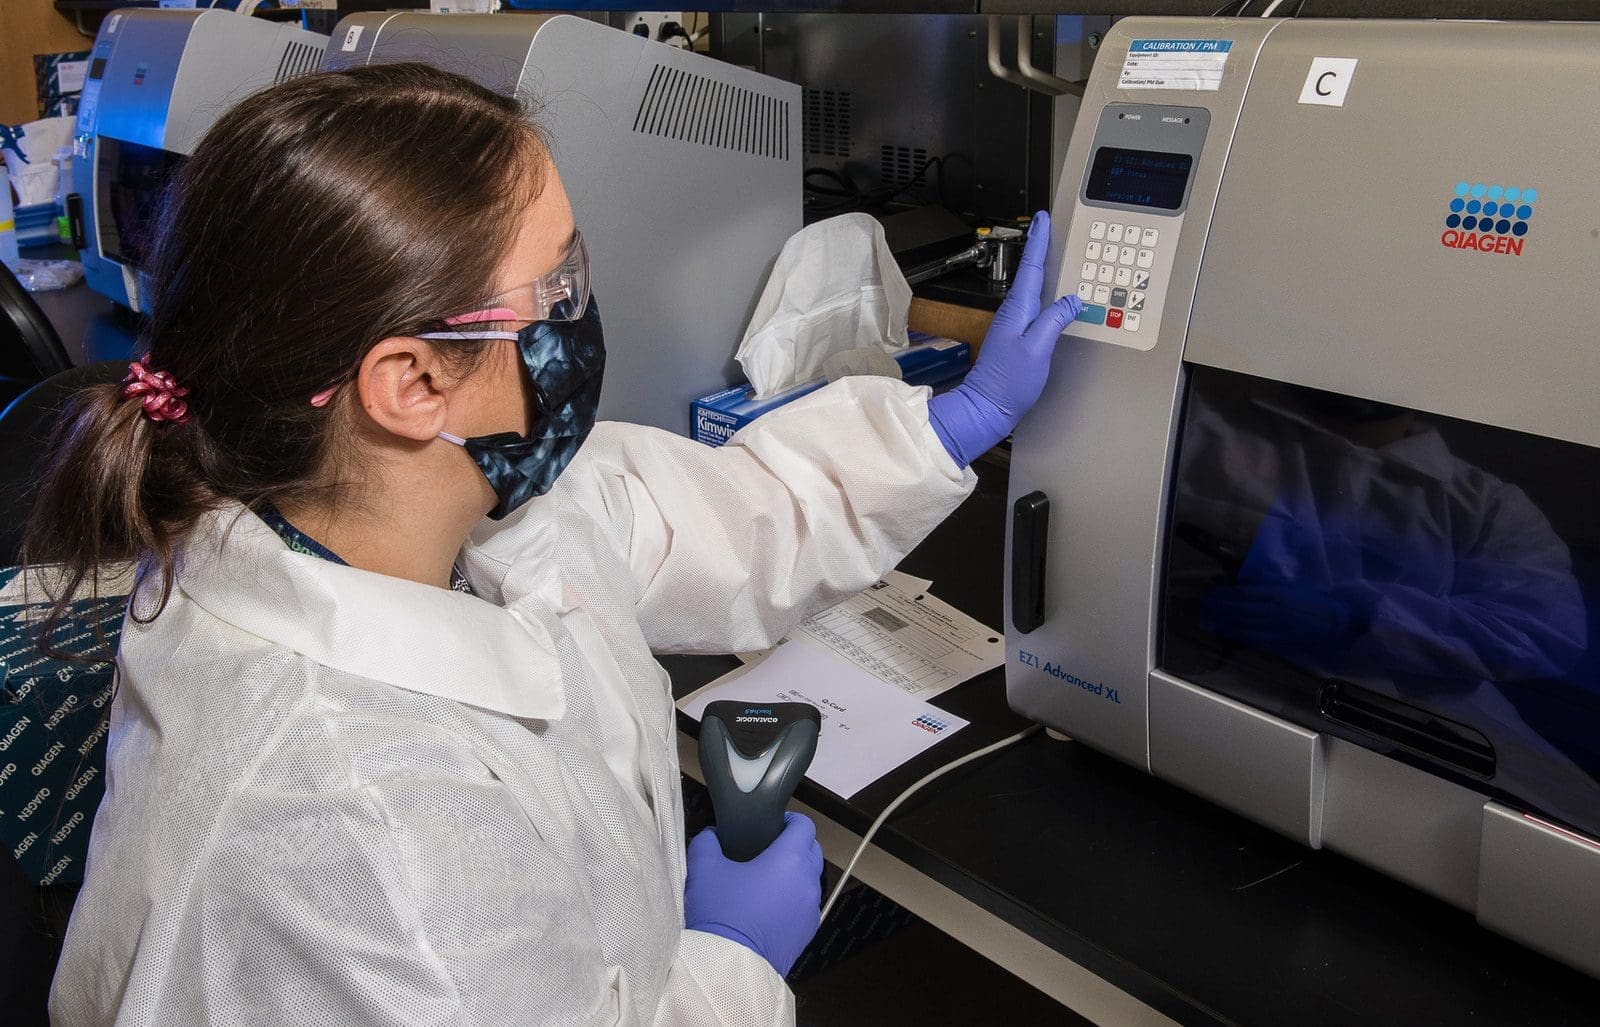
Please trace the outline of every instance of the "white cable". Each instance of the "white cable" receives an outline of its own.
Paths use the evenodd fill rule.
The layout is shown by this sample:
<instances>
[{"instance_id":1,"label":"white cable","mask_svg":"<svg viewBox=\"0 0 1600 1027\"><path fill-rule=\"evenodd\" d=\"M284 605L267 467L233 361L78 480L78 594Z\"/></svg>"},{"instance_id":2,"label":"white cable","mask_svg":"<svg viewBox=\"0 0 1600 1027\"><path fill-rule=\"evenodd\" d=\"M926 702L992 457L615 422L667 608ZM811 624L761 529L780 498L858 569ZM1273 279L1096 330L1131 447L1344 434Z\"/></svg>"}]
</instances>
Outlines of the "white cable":
<instances>
[{"instance_id":1,"label":"white cable","mask_svg":"<svg viewBox=\"0 0 1600 1027\"><path fill-rule=\"evenodd\" d=\"M1273 0L1263 12L1260 17L1265 18L1270 17L1285 0Z\"/></svg>"},{"instance_id":2,"label":"white cable","mask_svg":"<svg viewBox=\"0 0 1600 1027\"><path fill-rule=\"evenodd\" d=\"M878 831L901 804L926 785L953 770L1019 742L1041 730L1041 725L1032 725L1022 731L951 762L928 774L910 786L892 801L876 819L863 836L821 912L820 920L825 922L834 905L850 879L854 868Z\"/></svg>"}]
</instances>

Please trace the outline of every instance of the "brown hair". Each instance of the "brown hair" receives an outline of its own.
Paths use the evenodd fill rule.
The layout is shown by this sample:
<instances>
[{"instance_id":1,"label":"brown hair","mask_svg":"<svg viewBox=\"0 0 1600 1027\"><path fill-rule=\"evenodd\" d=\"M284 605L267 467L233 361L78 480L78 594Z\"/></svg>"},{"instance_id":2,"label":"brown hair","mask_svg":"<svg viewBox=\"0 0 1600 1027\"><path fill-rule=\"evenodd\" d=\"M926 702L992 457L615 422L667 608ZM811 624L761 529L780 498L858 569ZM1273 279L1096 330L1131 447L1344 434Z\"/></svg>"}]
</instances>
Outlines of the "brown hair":
<instances>
[{"instance_id":1,"label":"brown hair","mask_svg":"<svg viewBox=\"0 0 1600 1027\"><path fill-rule=\"evenodd\" d=\"M23 550L25 564L61 564L65 573L43 632L48 643L72 599L98 593L97 567L139 560L141 578L159 575L159 599L142 620L158 615L170 593L175 553L200 516L232 500L250 506L334 490L340 482L340 404L312 407L309 397L352 376L369 347L386 337L414 335L484 301L524 209L541 191L548 152L520 105L458 76L420 64L391 64L306 76L253 95L218 120L174 178L155 236L149 271L150 318L139 339L151 371L164 371L189 390L187 423L153 423L118 385L95 385L76 396L56 428ZM466 367L482 346L461 342L457 353Z\"/></svg>"}]
</instances>

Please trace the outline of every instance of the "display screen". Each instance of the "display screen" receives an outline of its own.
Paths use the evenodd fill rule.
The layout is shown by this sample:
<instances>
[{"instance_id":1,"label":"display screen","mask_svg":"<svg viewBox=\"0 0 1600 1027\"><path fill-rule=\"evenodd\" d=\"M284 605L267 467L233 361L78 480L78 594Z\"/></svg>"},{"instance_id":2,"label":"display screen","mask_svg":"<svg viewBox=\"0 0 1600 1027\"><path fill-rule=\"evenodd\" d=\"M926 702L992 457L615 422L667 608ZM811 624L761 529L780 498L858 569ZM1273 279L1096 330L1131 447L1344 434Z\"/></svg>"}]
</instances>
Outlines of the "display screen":
<instances>
[{"instance_id":1,"label":"display screen","mask_svg":"<svg viewBox=\"0 0 1600 1027\"><path fill-rule=\"evenodd\" d=\"M141 265L153 231L153 223L162 203L168 181L184 160L183 156L160 149L101 136L98 141L97 226L102 254L127 266L137 267Z\"/></svg>"},{"instance_id":2,"label":"display screen","mask_svg":"<svg viewBox=\"0 0 1600 1027\"><path fill-rule=\"evenodd\" d=\"M1086 197L1091 200L1171 210L1182 208L1193 160L1192 155L1105 147L1100 147L1095 154L1087 182Z\"/></svg>"},{"instance_id":3,"label":"display screen","mask_svg":"<svg viewBox=\"0 0 1600 1027\"><path fill-rule=\"evenodd\" d=\"M1194 367L1189 380L1166 545L1160 665L1178 677L1304 726L1352 740L1600 838L1600 492L1573 484L1600 480L1600 449L1204 367Z\"/></svg>"},{"instance_id":4,"label":"display screen","mask_svg":"<svg viewBox=\"0 0 1600 1027\"><path fill-rule=\"evenodd\" d=\"M88 78L94 80L98 80L102 78L106 64L106 59L102 57L98 57L93 60L88 71Z\"/></svg>"}]
</instances>

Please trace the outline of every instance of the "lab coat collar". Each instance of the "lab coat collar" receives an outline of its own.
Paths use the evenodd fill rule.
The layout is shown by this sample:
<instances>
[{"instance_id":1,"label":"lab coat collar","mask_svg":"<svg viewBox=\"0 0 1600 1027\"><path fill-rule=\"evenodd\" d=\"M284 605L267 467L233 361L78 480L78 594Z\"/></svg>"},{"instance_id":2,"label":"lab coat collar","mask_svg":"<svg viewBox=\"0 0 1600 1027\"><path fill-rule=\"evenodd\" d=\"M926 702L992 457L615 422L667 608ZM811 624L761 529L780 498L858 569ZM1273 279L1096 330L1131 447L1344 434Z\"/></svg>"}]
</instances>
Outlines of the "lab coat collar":
<instances>
[{"instance_id":1,"label":"lab coat collar","mask_svg":"<svg viewBox=\"0 0 1600 1027\"><path fill-rule=\"evenodd\" d=\"M290 550L276 533L241 505L234 504L205 517L186 546L177 574L177 588L210 614L249 633L306 656L321 665L402 688L521 718L555 720L564 717L566 706L558 656L549 631L532 616L493 605L474 596L346 566Z\"/></svg>"}]
</instances>

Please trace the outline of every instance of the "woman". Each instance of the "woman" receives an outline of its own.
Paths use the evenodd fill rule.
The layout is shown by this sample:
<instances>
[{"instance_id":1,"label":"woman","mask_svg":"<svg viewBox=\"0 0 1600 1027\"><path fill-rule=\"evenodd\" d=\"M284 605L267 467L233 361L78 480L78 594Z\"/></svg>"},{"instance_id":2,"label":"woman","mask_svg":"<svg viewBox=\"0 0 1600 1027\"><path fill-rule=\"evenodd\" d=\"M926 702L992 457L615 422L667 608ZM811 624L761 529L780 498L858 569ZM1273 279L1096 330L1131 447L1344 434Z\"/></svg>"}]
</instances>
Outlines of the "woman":
<instances>
[{"instance_id":1,"label":"woman","mask_svg":"<svg viewBox=\"0 0 1600 1027\"><path fill-rule=\"evenodd\" d=\"M738 651L768 645L803 617L873 582L969 493L969 457L997 441L1039 393L1055 339L1076 306L1053 306L1031 329L1047 232L1037 232L1017 292L969 383L931 406L925 391L884 379L846 379L770 416L719 451L637 425L592 424L605 355L581 237L548 152L515 104L441 71L402 64L299 79L247 99L215 126L177 176L153 266L148 351L123 384L87 391L61 427L33 527L31 560L62 562L81 585L99 563L138 558L143 573L122 638L105 799L96 818L89 868L54 986L52 1012L60 1024L445 1023L782 1023L793 1017L782 976L816 928L820 855L811 825L799 816L758 860L733 864L706 833L685 850L669 682L650 651Z\"/></svg>"}]
</instances>

